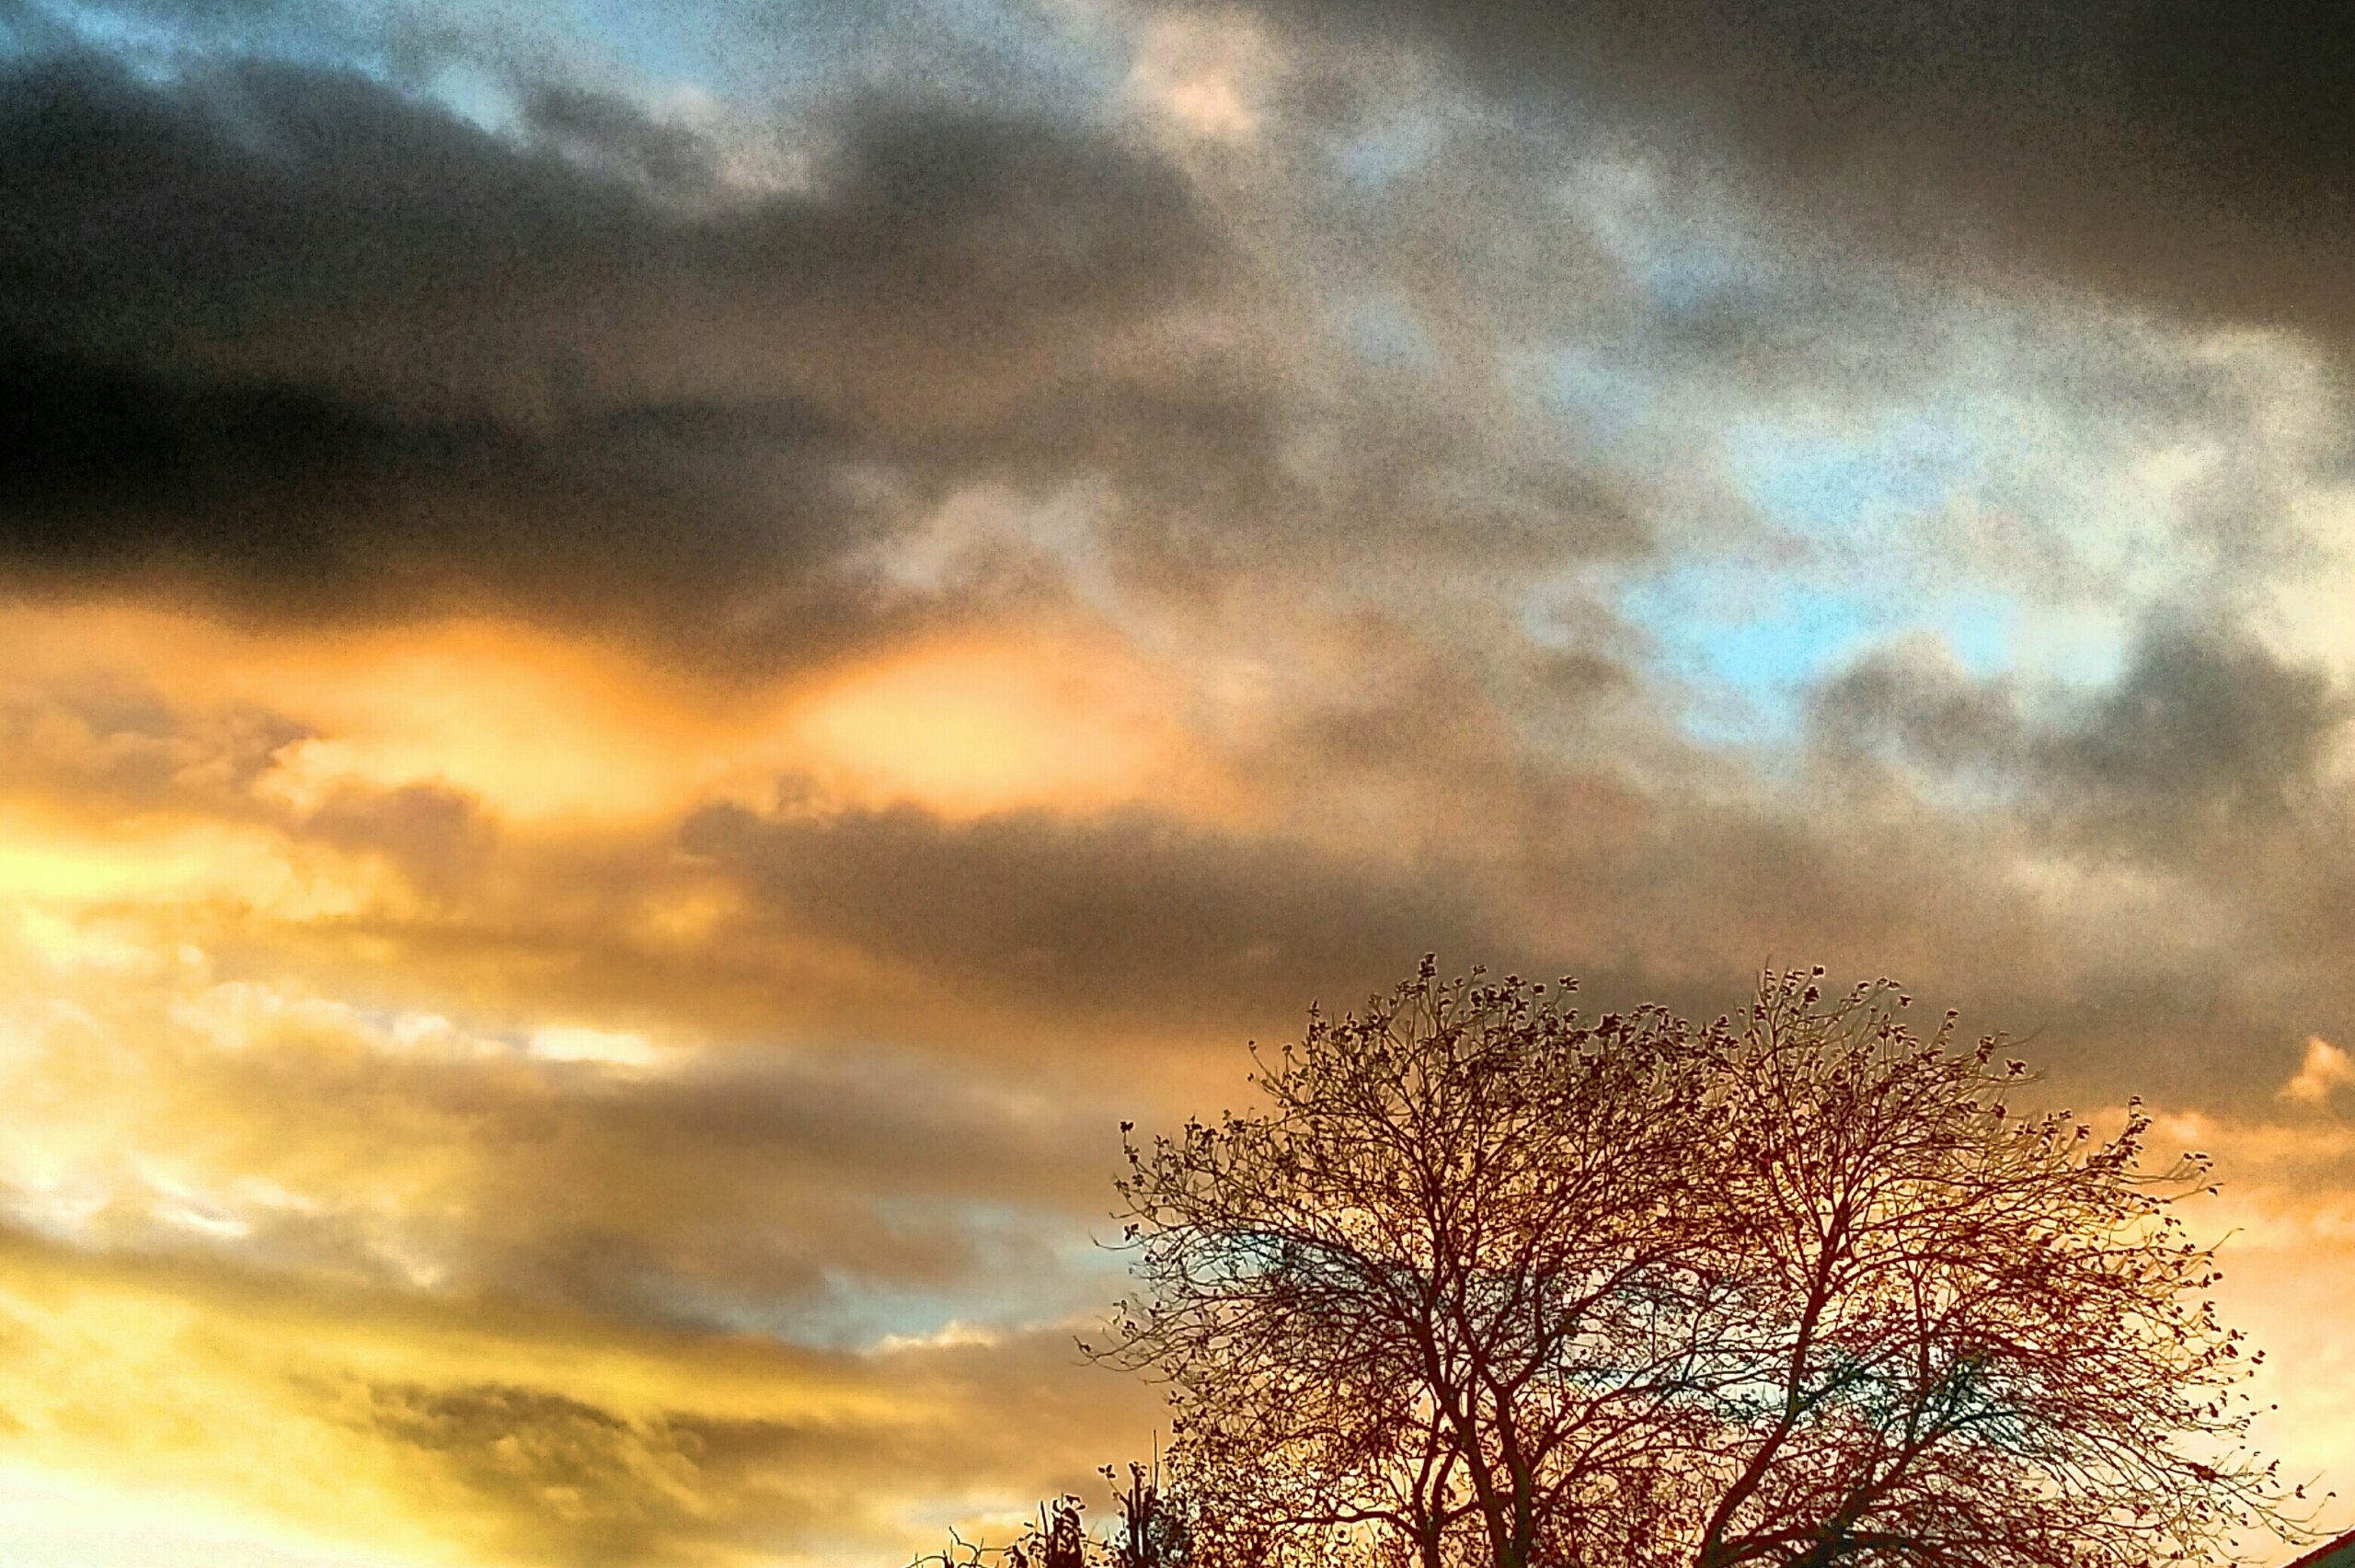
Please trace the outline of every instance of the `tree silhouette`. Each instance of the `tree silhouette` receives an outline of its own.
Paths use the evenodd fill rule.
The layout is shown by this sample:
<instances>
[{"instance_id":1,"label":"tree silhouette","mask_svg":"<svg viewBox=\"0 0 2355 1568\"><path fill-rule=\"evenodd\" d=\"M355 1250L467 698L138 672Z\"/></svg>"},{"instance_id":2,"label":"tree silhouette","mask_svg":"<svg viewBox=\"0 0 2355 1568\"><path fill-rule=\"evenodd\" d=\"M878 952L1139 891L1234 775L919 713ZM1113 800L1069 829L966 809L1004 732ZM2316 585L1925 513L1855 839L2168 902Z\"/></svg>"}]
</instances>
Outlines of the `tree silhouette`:
<instances>
[{"instance_id":1,"label":"tree silhouette","mask_svg":"<svg viewBox=\"0 0 2355 1568\"><path fill-rule=\"evenodd\" d=\"M2247 1451L2243 1342L2202 1295L2216 1269L2171 1209L2208 1180L2205 1156L2146 1165L2150 1117L2136 1107L2108 1142L2066 1112L2015 1114L2025 1070L1991 1036L1959 1047L1951 1013L1924 1039L1906 1025L1910 999L1884 981L1825 1000L1816 972L1767 976L1747 1016L1696 1027L1656 1007L1587 1020L1568 1001L1575 986L1441 979L1428 959L1414 979L1342 1019L1319 1017L1256 1075L1264 1108L1129 1148L1122 1217L1140 1288L1099 1355L1167 1379L1189 1559L1207 1564L1350 1560L1414 1568L1622 1564L2111 1568L2227 1553L2239 1529L2296 1530L2272 1469Z\"/></svg>"}]
</instances>

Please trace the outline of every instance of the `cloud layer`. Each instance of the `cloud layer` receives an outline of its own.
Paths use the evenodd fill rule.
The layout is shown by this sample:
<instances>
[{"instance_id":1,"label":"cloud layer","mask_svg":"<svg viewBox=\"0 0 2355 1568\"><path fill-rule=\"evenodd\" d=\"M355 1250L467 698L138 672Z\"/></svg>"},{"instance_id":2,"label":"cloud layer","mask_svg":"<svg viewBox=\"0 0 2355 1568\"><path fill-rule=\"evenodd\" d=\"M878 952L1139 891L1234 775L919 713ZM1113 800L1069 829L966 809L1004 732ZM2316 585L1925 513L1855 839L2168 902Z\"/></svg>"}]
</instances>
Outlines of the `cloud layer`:
<instances>
[{"instance_id":1,"label":"cloud layer","mask_svg":"<svg viewBox=\"0 0 2355 1568\"><path fill-rule=\"evenodd\" d=\"M1246 1094L1244 1048L1406 973L1426 949L1710 1014L1772 962L1902 976L1924 1000L2019 1034L2068 1104L2162 1105L2168 1134L2223 1158L2237 1306L2283 1368L2273 1439L2295 1466L2344 1469L2355 1352L2327 1296L2354 1257L2354 676L2344 161L2335 11L1845 6L1028 3L673 11L281 1L232 7L21 0L0 15L0 1482L138 1499L150 1534L73 1536L82 1561L202 1562L223 1532L287 1561L548 1564L876 1563L990 1528L1151 1442L1152 1393L1077 1361L1071 1337L1119 1292L1118 1259L1095 1245L1121 1119L1166 1121Z\"/></svg>"}]
</instances>

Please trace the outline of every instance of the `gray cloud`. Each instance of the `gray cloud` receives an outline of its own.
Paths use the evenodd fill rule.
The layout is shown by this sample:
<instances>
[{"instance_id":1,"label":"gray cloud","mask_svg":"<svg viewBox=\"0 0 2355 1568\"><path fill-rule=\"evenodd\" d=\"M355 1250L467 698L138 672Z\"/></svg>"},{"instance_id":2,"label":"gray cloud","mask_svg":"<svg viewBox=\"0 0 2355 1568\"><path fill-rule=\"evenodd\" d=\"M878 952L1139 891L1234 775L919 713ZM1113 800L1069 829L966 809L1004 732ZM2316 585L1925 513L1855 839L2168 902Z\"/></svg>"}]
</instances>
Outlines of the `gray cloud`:
<instances>
[{"instance_id":1,"label":"gray cloud","mask_svg":"<svg viewBox=\"0 0 2355 1568\"><path fill-rule=\"evenodd\" d=\"M2250 643L2227 635L2164 627L2143 640L2123 678L2050 741L2045 761L2058 788L2081 790L2108 831L2122 831L2149 849L2185 848L2234 831L2267 832L2340 804L2325 776L2327 752L2355 710L2323 669L2292 664Z\"/></svg>"},{"instance_id":2,"label":"gray cloud","mask_svg":"<svg viewBox=\"0 0 2355 1568\"><path fill-rule=\"evenodd\" d=\"M1852 741L1886 742L1936 770L1975 773L1999 792L2020 794L2036 818L2085 841L2163 864L2230 864L2255 843L2322 830L2350 803L2347 785L2330 776L2330 752L2355 715L2355 702L2319 667L2291 662L2232 630L2164 620L2145 629L2119 680L2096 692L2033 697L1999 682L1975 681L1948 666L1885 655L1845 671L1818 692L1816 716L1828 734Z\"/></svg>"},{"instance_id":3,"label":"gray cloud","mask_svg":"<svg viewBox=\"0 0 2355 1568\"><path fill-rule=\"evenodd\" d=\"M1476 894L1437 866L1419 874L1353 863L1264 835L1232 837L1139 810L1083 818L1019 811L955 825L913 807L764 818L737 807L714 807L687 823L682 841L691 852L712 857L792 919L923 969L1087 1011L1107 1005L1196 1022L1321 995L1354 1001L1373 976L1407 964L1429 944L1465 950L1488 944L1487 916Z\"/></svg>"},{"instance_id":4,"label":"gray cloud","mask_svg":"<svg viewBox=\"0 0 2355 1568\"><path fill-rule=\"evenodd\" d=\"M2343 974L2343 933L2355 914L2355 790L2333 764L2355 711L2346 688L2321 668L2280 656L2231 628L2164 617L2144 629L2118 681L2094 692L2039 691L1899 655L1873 658L1828 682L1815 699L1817 741L1852 761L1869 756L1916 773L1950 823L1969 815L2038 855L2076 867L2089 887L2137 889L2122 909L2104 913L2097 903L2052 938L2100 957L2070 997L2056 997L2049 1025L2059 1039L2198 1082L2200 1093L2262 1098L2292 1068L2298 1042L2316 1026L2336 1030L2355 1006ZM2243 1065L2253 1055L2268 1064L2256 1074Z\"/></svg>"},{"instance_id":5,"label":"gray cloud","mask_svg":"<svg viewBox=\"0 0 2355 1568\"><path fill-rule=\"evenodd\" d=\"M1419 40L1461 63L1476 81L1513 97L1574 105L1585 116L1727 155L1844 239L1892 245L1924 269L2001 277L2020 262L2200 317L2275 322L2343 338L2352 326L2349 266L2355 207L2342 149L2355 135L2336 65L2355 45L2344 8L2318 0L2275 6L2142 0L2089 8L1991 0L1939 6L1816 4L1816 0L1621 0L1567 6L1527 0L1330 6L1319 0L1271 0L1262 9L1344 39Z\"/></svg>"},{"instance_id":6,"label":"gray cloud","mask_svg":"<svg viewBox=\"0 0 2355 1568\"><path fill-rule=\"evenodd\" d=\"M872 1542L901 1538L906 1524L866 1481L878 1469L950 1492L1018 1472L1040 1495L1102 1490L1091 1469L1113 1423L1146 1417L1146 1402L1099 1368L1080 1367L1068 1336L1056 1331L963 1346L915 1348L830 1369L846 1383L871 1379L928 1402L880 1419L821 1415L727 1416L698 1409L626 1410L534 1383L378 1382L316 1388L314 1397L420 1471L429 1494L459 1495L494 1527L494 1547L523 1562L659 1566L761 1560L787 1541Z\"/></svg>"},{"instance_id":7,"label":"gray cloud","mask_svg":"<svg viewBox=\"0 0 2355 1568\"><path fill-rule=\"evenodd\" d=\"M716 197L706 146L610 98L546 87L527 106L537 140L506 141L356 75L255 63L211 66L155 86L89 62L17 63L0 83L0 186L8 511L0 522L0 567L34 588L205 591L248 616L408 615L486 605L725 658L837 640L877 612L845 560L953 485L1006 475L1042 485L1108 468L1174 483L1163 426L1230 456L1256 440L1251 414L1174 372L1132 383L1091 368L1103 346L1201 292L1219 247L1178 175L1146 153L1052 123L875 103L828 129L814 189Z\"/></svg>"}]
</instances>

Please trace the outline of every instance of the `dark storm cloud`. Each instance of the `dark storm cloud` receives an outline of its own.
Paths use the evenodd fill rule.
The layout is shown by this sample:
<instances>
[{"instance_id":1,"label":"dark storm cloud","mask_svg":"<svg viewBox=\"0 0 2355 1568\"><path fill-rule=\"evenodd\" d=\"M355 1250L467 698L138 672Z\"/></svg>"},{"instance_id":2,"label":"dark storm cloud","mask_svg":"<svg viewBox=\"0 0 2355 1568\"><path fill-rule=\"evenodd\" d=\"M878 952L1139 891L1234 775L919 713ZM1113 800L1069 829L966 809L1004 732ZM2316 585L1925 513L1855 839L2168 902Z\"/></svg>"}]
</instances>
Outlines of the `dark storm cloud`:
<instances>
[{"instance_id":1,"label":"dark storm cloud","mask_svg":"<svg viewBox=\"0 0 2355 1568\"><path fill-rule=\"evenodd\" d=\"M836 473L849 444L802 406L645 404L534 425L487 415L442 417L394 409L287 383L216 383L104 365L21 345L0 351L0 419L11 436L0 473L12 498L0 521L0 565L20 588L52 591L198 589L249 618L421 615L488 604L621 635L693 639L722 628L806 647L839 631L856 605L827 597L823 567L857 524L857 509Z\"/></svg>"},{"instance_id":2,"label":"dark storm cloud","mask_svg":"<svg viewBox=\"0 0 2355 1568\"><path fill-rule=\"evenodd\" d=\"M0 355L5 355L0 564L17 581L58 588L198 589L250 615L408 614L487 604L629 636L710 645L806 644L865 612L841 559L959 481L1054 482L1074 473L1164 463L1140 431L1200 398L1178 377L1092 375L1097 349L1206 287L1217 248L1180 176L1148 155L1053 123L872 103L812 133L818 172L806 193L721 191L712 146L611 98L549 86L523 104L529 137L498 137L359 75L258 64L212 66L156 86L86 61L18 65L0 84ZM1213 446L1251 441L1248 414L1204 428Z\"/></svg>"},{"instance_id":3,"label":"dark storm cloud","mask_svg":"<svg viewBox=\"0 0 2355 1568\"><path fill-rule=\"evenodd\" d=\"M712 148L610 97L543 86L523 106L540 139L500 137L361 75L251 62L213 66L155 87L89 62L21 66L0 89L7 144L9 317L84 347L238 365L430 404L519 407L570 391L644 395L651 380L686 395L779 379L845 353L847 345L796 342L812 326L889 327L883 342L903 351L935 332L940 372L971 375L1034 340L1062 338L1197 280L1211 247L1179 175L1143 154L1051 122L873 102L809 133L818 169L812 192L746 199L691 217L671 212L607 166L667 173L659 194L681 201L709 193ZM719 365L672 357L699 348L720 352Z\"/></svg>"},{"instance_id":4,"label":"dark storm cloud","mask_svg":"<svg viewBox=\"0 0 2355 1568\"><path fill-rule=\"evenodd\" d=\"M2331 0L2214 4L2195 0L2119 0L2078 6L2005 0L1927 5L1903 0L1388 0L1337 6L1325 0L1265 0L1265 10L1328 29L1335 38L1418 40L1442 48L1496 91L1578 104L1643 135L1696 133L1703 146L1730 152L1837 233L1894 243L1928 267L2006 270L2016 259L2198 315L2277 323L2345 336L2355 324L2355 177L2344 150L2355 142L2355 101L2344 89L2345 61L2355 56L2355 13Z\"/></svg>"}]
</instances>

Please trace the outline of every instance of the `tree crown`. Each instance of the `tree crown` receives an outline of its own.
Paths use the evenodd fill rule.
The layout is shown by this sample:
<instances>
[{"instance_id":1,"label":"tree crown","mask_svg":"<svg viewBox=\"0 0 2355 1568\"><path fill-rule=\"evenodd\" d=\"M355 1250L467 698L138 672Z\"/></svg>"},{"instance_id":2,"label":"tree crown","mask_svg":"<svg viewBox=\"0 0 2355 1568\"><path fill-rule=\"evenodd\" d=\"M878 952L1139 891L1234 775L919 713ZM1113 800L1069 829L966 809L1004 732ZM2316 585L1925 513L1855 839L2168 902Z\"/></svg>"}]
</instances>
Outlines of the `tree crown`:
<instances>
[{"instance_id":1,"label":"tree crown","mask_svg":"<svg viewBox=\"0 0 2355 1568\"><path fill-rule=\"evenodd\" d=\"M2115 1568L2226 1554L2237 1531L2294 1529L2275 1470L2248 1451L2243 1335L2217 1321L2214 1253L2189 1239L2175 1205L2211 1182L2204 1155L2157 1165L2145 1155L2153 1119L2136 1104L2108 1139L2066 1110L2027 1116L2014 1107L2029 1075L1993 1035L1962 1044L1953 1013L1917 1033L1909 995L1884 980L1827 997L1819 970L1766 975L1746 1013L1697 1026L1657 1006L1586 1017L1572 982L1442 979L1430 958L1408 981L1259 1059L1259 1106L1128 1148L1120 1213L1139 1288L1101 1355L1166 1379L1174 1410L1173 1471L1196 1507L1195 1553L1265 1563L1297 1555L1436 1567L1630 1564Z\"/></svg>"}]
</instances>

